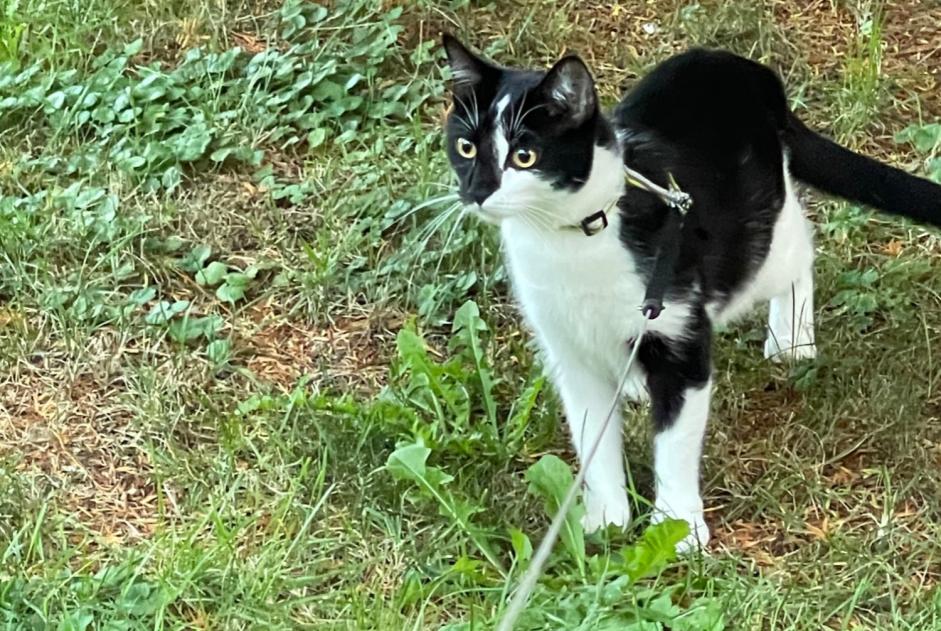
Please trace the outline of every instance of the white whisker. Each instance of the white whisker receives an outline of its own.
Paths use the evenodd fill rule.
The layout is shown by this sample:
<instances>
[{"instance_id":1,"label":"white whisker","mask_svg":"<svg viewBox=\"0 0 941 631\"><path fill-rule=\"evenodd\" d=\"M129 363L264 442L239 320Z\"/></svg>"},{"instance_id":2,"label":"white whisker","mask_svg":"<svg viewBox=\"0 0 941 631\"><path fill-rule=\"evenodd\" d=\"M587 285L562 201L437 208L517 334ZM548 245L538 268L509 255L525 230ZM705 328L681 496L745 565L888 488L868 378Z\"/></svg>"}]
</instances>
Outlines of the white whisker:
<instances>
[{"instance_id":1,"label":"white whisker","mask_svg":"<svg viewBox=\"0 0 941 631\"><path fill-rule=\"evenodd\" d=\"M412 256L412 260L418 264L412 266L412 272L407 281L407 286L412 287L415 274L421 267L420 263L421 256L425 253L428 243L433 235L453 216L455 212L462 208L462 204L455 204L450 207L437 218L424 230L417 243Z\"/></svg>"},{"instance_id":2,"label":"white whisker","mask_svg":"<svg viewBox=\"0 0 941 631\"><path fill-rule=\"evenodd\" d=\"M443 202L451 202L459 200L459 193L450 193L450 194L437 197L426 201L413 207L392 221L385 229L388 230L412 216L416 213L430 206Z\"/></svg>"},{"instance_id":3,"label":"white whisker","mask_svg":"<svg viewBox=\"0 0 941 631\"><path fill-rule=\"evenodd\" d=\"M476 126L471 124L468 119L476 119L475 115L461 97L456 94L455 93L454 98L462 107L468 118L463 117L455 111L453 114L459 122L463 124L469 131L473 131ZM476 112L476 99L474 102L474 109Z\"/></svg>"},{"instance_id":4,"label":"white whisker","mask_svg":"<svg viewBox=\"0 0 941 631\"><path fill-rule=\"evenodd\" d=\"M475 90L472 87L471 92L473 100L472 102L474 113L473 117L474 119L474 127L475 129L479 128L480 124L479 117L479 113L476 94Z\"/></svg>"},{"instance_id":5,"label":"white whisker","mask_svg":"<svg viewBox=\"0 0 941 631\"><path fill-rule=\"evenodd\" d=\"M446 256L448 247L457 229L461 224L463 219L466 214L466 209L462 208L458 213L458 215L444 243L441 248L440 254L436 265L434 275L437 276L440 270L441 265L444 258Z\"/></svg>"},{"instance_id":6,"label":"white whisker","mask_svg":"<svg viewBox=\"0 0 941 631\"><path fill-rule=\"evenodd\" d=\"M518 125L522 125L522 124L527 116L534 111L547 106L547 104L539 104L535 105L525 112L520 118Z\"/></svg>"},{"instance_id":7,"label":"white whisker","mask_svg":"<svg viewBox=\"0 0 941 631\"><path fill-rule=\"evenodd\" d=\"M516 133L521 119L521 115L525 106L526 98L529 94L525 92L517 108L515 108L514 114L510 128L510 136L512 137Z\"/></svg>"}]
</instances>

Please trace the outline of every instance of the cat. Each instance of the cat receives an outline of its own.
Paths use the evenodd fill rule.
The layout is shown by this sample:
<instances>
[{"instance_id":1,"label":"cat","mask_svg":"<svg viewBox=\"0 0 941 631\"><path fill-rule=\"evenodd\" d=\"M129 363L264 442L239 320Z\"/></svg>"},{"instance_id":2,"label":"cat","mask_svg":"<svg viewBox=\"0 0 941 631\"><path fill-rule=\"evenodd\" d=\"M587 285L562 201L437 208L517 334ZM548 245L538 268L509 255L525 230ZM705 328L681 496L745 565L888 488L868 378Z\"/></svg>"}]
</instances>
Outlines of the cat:
<instances>
[{"instance_id":1,"label":"cat","mask_svg":"<svg viewBox=\"0 0 941 631\"><path fill-rule=\"evenodd\" d=\"M546 71L502 67L474 53L452 36L444 35L443 44L452 74L452 102L445 124L448 157L459 182L459 196L471 213L498 226L512 290L543 354L545 366L560 397L577 455L582 460L618 396L651 402L656 494L653 519L680 518L690 525L689 535L678 546L680 552L706 545L710 536L700 492L700 461L713 384L710 351L714 327L744 314L759 301L770 301L765 356L774 360L797 360L815 357L812 228L797 193L798 182L846 199L929 224L941 225L941 186L853 152L808 129L788 108L782 81L770 68L725 51L693 49L664 61L632 88L608 116L601 111L592 75L580 57L567 55ZM621 417L608 424L597 452L587 466L583 496L585 530L628 525L631 519L622 454ZM623 389L618 393L619 378L644 321L639 308L663 243L677 246L661 315L650 321ZM679 230L668 230L672 209L656 195L625 183L624 164L665 188L673 181L694 201Z\"/></svg>"}]
</instances>

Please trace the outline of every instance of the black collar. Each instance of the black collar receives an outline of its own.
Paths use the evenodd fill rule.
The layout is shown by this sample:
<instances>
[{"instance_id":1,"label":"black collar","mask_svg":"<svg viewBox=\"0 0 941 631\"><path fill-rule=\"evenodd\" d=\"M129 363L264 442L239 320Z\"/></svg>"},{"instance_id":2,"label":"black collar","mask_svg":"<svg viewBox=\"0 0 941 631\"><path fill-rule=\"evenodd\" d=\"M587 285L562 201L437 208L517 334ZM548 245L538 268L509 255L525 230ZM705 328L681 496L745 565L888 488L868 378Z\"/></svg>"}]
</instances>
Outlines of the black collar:
<instances>
[{"instance_id":1,"label":"black collar","mask_svg":"<svg viewBox=\"0 0 941 631\"><path fill-rule=\"evenodd\" d=\"M679 211L681 219L692 205L692 198L677 186L671 175L669 179L669 189L659 186L638 172L625 165L624 169L625 175L625 182L629 185L653 194L657 196L668 206ZM601 209L583 218L578 224L563 226L567 229L579 229L587 236L594 236L607 228L609 224L606 213L606 209ZM614 205L613 203L608 210Z\"/></svg>"},{"instance_id":2,"label":"black collar","mask_svg":"<svg viewBox=\"0 0 941 631\"><path fill-rule=\"evenodd\" d=\"M585 217L575 224L564 225L562 229L580 231L586 236L591 237L605 230L609 225L607 213L617 206L617 199L610 204Z\"/></svg>"},{"instance_id":3,"label":"black collar","mask_svg":"<svg viewBox=\"0 0 941 631\"><path fill-rule=\"evenodd\" d=\"M586 236L592 236L604 230L609 225L606 213L604 209L600 209L594 213L585 217L579 222L578 226Z\"/></svg>"}]
</instances>

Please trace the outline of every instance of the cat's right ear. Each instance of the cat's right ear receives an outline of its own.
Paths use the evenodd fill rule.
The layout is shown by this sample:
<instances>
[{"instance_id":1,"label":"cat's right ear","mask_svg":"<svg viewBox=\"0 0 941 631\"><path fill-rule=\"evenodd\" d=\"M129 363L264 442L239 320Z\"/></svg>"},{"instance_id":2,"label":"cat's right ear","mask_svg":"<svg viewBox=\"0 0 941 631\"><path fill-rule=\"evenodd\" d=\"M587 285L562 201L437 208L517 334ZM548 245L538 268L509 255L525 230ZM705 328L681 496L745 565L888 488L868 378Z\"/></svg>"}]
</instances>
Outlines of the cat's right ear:
<instances>
[{"instance_id":1,"label":"cat's right ear","mask_svg":"<svg viewBox=\"0 0 941 631\"><path fill-rule=\"evenodd\" d=\"M488 74L494 69L488 62L473 53L452 35L446 33L441 37L452 73L455 89L471 88L481 83Z\"/></svg>"}]
</instances>

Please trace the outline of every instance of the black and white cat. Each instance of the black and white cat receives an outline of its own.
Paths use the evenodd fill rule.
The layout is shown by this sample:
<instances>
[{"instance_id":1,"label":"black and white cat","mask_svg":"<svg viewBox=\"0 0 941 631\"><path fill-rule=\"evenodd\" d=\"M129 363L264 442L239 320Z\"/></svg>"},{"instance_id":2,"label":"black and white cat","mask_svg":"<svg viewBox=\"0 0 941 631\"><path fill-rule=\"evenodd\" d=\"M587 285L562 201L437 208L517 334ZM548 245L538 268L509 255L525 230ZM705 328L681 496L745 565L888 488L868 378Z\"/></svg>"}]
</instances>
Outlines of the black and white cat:
<instances>
[{"instance_id":1,"label":"black and white cat","mask_svg":"<svg viewBox=\"0 0 941 631\"><path fill-rule=\"evenodd\" d=\"M582 459L618 395L650 400L655 431L656 516L686 519L692 530L681 549L708 542L699 487L699 465L712 388L710 350L713 327L745 313L758 301L771 301L765 355L776 360L814 357L813 258L812 230L796 192L795 180L835 195L916 220L941 225L941 187L852 152L807 129L788 108L782 84L771 69L723 51L693 50L666 60L631 90L607 118L600 110L591 74L579 57L565 57L546 72L503 68L474 54L451 36L443 39L453 77L453 105L446 123L448 156L459 179L461 199L478 216L499 226L513 290L545 356L545 364L562 399L575 448ZM610 524L625 526L630 521L619 417L610 426L586 472L584 524L589 531ZM641 304L662 239L680 240L662 315L650 323L623 393L615 392L633 341L642 328ZM679 233L666 228L672 210L657 196L626 185L622 165L628 165L663 187L672 178L694 201Z\"/></svg>"}]
</instances>

